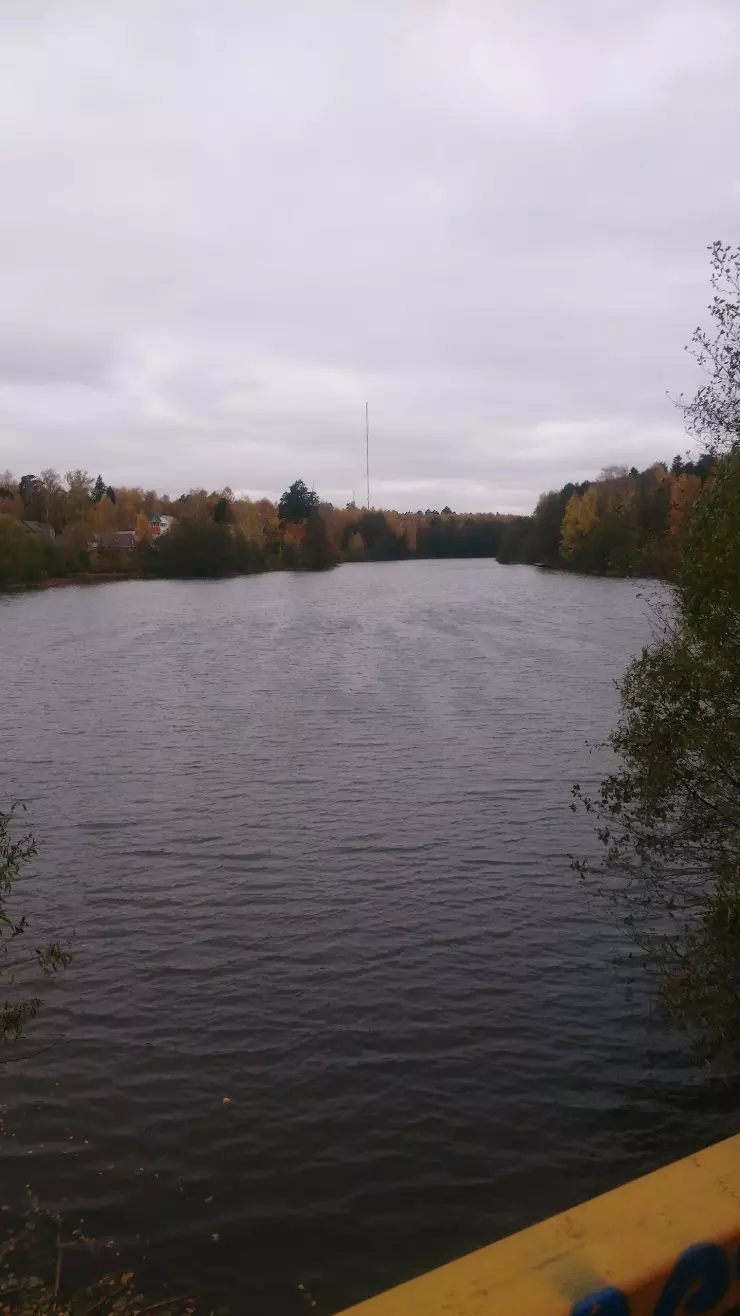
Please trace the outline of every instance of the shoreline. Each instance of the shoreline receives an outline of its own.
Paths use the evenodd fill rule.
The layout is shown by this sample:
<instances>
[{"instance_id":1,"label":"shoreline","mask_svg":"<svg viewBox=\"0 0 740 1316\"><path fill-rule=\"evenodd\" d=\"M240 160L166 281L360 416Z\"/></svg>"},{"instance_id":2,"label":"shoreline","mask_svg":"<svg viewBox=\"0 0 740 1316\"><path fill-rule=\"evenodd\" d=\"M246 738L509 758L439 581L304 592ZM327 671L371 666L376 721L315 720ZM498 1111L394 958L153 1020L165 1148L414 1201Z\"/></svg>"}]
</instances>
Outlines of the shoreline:
<instances>
[{"instance_id":1,"label":"shoreline","mask_svg":"<svg viewBox=\"0 0 740 1316\"><path fill-rule=\"evenodd\" d=\"M260 571L232 572L217 577L195 576L190 577L176 576L166 577L136 570L128 572L94 572L78 573L63 577L51 577L40 581L16 583L0 586L0 595L5 594L63 588L72 586L100 584L120 581L175 580L233 579L242 576L269 574L276 571L311 572L312 568L294 567L265 566ZM562 565L541 562L529 563L512 561L498 564L502 566L523 565L537 570L566 575L577 575L592 579L603 579L638 580L670 583L670 578L640 574L623 574L611 571L599 572L578 571ZM453 561L480 560L498 561L498 559L449 558L445 559L419 558L402 560L434 561L439 560ZM345 564L339 561L322 570L329 570ZM359 559L354 564L362 564L368 559Z\"/></svg>"},{"instance_id":2,"label":"shoreline","mask_svg":"<svg viewBox=\"0 0 740 1316\"><path fill-rule=\"evenodd\" d=\"M0 593L11 593L61 588L78 585L101 583L109 583L113 581L138 580L154 579L156 577L140 572L135 571L126 573L116 572L95 572L79 573L63 577L52 577L39 581L14 583L0 588Z\"/></svg>"}]
</instances>

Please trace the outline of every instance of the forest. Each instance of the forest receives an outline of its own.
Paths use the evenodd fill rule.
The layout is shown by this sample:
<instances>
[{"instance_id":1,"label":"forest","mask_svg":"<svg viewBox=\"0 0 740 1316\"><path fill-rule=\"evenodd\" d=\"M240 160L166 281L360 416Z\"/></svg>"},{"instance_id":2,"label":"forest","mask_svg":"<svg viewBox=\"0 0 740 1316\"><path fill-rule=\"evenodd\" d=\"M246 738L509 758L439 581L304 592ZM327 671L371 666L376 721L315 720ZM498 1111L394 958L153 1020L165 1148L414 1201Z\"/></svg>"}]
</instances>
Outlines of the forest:
<instances>
[{"instance_id":1,"label":"forest","mask_svg":"<svg viewBox=\"0 0 740 1316\"><path fill-rule=\"evenodd\" d=\"M297 479L277 502L235 495L229 487L219 490L194 489L175 498L139 487L116 487L79 469L69 471L64 479L52 468L14 480L9 472L0 477L0 588L75 578L127 575L179 577L215 577L278 569L324 570L340 562L389 561L413 558L496 558L503 563L520 562L598 574L674 577L696 503L713 472L711 456L692 461L676 456L670 467L660 461L643 470L609 466L598 478L542 494L531 517L484 513L457 514L449 507L405 512L332 506Z\"/></svg>"},{"instance_id":2,"label":"forest","mask_svg":"<svg viewBox=\"0 0 740 1316\"><path fill-rule=\"evenodd\" d=\"M500 562L525 562L595 574L673 579L681 560L683 546L698 502L716 467L712 455L704 454L696 462L676 456L670 467L660 461L642 471L621 466L607 467L595 481L566 484L562 489L541 494L532 516L514 518L504 527L497 555Z\"/></svg>"},{"instance_id":3,"label":"forest","mask_svg":"<svg viewBox=\"0 0 740 1316\"><path fill-rule=\"evenodd\" d=\"M490 514L457 515L448 507L410 513L361 509L352 504L340 509L322 500L299 479L276 501L235 496L230 488L214 491L199 488L174 498L141 488L116 488L82 470L71 470L64 479L50 469L15 480L8 472L0 477L0 588L47 581L121 574L178 577L214 577L277 569L323 570L343 561L388 561L416 557L495 557L509 517Z\"/></svg>"}]
</instances>

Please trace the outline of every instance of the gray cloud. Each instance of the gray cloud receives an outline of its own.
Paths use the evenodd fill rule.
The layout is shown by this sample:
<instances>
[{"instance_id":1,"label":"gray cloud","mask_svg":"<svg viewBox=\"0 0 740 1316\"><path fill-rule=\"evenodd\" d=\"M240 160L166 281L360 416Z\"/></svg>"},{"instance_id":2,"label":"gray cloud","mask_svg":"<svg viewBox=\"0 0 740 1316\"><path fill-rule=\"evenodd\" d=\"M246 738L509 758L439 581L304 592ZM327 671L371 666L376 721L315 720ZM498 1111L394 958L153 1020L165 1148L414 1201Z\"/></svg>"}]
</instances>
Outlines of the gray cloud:
<instances>
[{"instance_id":1,"label":"gray cloud","mask_svg":"<svg viewBox=\"0 0 740 1316\"><path fill-rule=\"evenodd\" d=\"M706 246L715 236L737 241L740 185L734 138L740 115L740 12L734 0L536 0L350 5L333 0L306 5L226 0L7 1L0 14L0 264L0 467L87 466L111 479L180 490L196 483L275 493L300 474L338 502L363 485L365 399L370 400L375 498L389 505L528 509L541 489L593 473L609 461L645 463L685 447L679 417L665 396L695 387L694 365L681 351L708 300Z\"/></svg>"}]
</instances>

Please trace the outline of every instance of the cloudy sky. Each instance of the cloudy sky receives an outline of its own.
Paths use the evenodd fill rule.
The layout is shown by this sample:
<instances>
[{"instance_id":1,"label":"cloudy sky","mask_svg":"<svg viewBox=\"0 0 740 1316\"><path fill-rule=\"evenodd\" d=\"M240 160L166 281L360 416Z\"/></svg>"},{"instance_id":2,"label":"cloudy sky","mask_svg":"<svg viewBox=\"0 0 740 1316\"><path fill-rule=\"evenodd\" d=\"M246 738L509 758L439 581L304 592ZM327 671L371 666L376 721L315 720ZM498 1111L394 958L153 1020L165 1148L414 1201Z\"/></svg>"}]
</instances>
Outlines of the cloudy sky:
<instances>
[{"instance_id":1,"label":"cloudy sky","mask_svg":"<svg viewBox=\"0 0 740 1316\"><path fill-rule=\"evenodd\" d=\"M735 0L252 0L1 0L0 22L0 465L17 473L82 466L110 481L182 490L195 485L276 494L298 475L339 504L364 488L364 401L370 406L372 499L378 506L529 510L539 491L620 461L642 465L685 449L679 418L666 395L695 387L694 367L682 350L708 301L707 243L740 240L740 4Z\"/></svg>"}]
</instances>

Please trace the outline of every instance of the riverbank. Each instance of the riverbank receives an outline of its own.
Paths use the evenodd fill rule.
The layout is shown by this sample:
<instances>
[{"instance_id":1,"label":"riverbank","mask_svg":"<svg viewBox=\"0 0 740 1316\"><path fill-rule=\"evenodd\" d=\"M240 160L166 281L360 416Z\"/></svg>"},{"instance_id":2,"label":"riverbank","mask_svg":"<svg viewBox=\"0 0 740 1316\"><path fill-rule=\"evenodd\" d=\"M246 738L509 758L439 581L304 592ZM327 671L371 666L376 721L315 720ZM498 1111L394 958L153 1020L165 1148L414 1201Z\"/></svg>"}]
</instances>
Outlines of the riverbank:
<instances>
[{"instance_id":1,"label":"riverbank","mask_svg":"<svg viewBox=\"0 0 740 1316\"><path fill-rule=\"evenodd\" d=\"M0 593L13 593L61 588L71 586L101 583L108 583L112 581L139 580L154 579L151 574L138 571L124 572L92 572L78 573L63 577L52 577L37 581L19 582L5 585L0 589Z\"/></svg>"},{"instance_id":2,"label":"riverbank","mask_svg":"<svg viewBox=\"0 0 740 1316\"><path fill-rule=\"evenodd\" d=\"M171 579L233 579L243 575L257 575L288 571L296 573L308 572L313 569L302 566L286 566L274 564L267 564L259 569L247 572L228 572L215 576L168 576L140 570L130 570L123 572L90 572L75 573L62 577L51 577L36 581L17 582L0 586L0 596L4 593L17 593L121 581L137 581ZM646 572L628 573L613 570L597 571L576 568L567 564L545 562L523 563L502 562L497 558L490 558L502 565L528 565L542 572L565 575L607 579L638 579L658 581L667 577ZM365 557L350 560L356 563L369 563ZM445 561L464 561L465 559L449 559ZM340 566L341 562L332 565Z\"/></svg>"},{"instance_id":3,"label":"riverbank","mask_svg":"<svg viewBox=\"0 0 740 1316\"><path fill-rule=\"evenodd\" d=\"M222 580L235 579L241 576L272 574L279 572L308 573L318 570L330 570L339 563L323 568L310 568L303 565L290 566L277 564L266 564L258 569L243 572L235 571L228 571L215 575L194 574L189 576L181 575L167 575L135 569L126 571L110 572L92 571L72 574L62 577L49 577L41 580L9 583L0 586L0 596L5 593L16 593L120 581L189 580Z\"/></svg>"}]
</instances>

